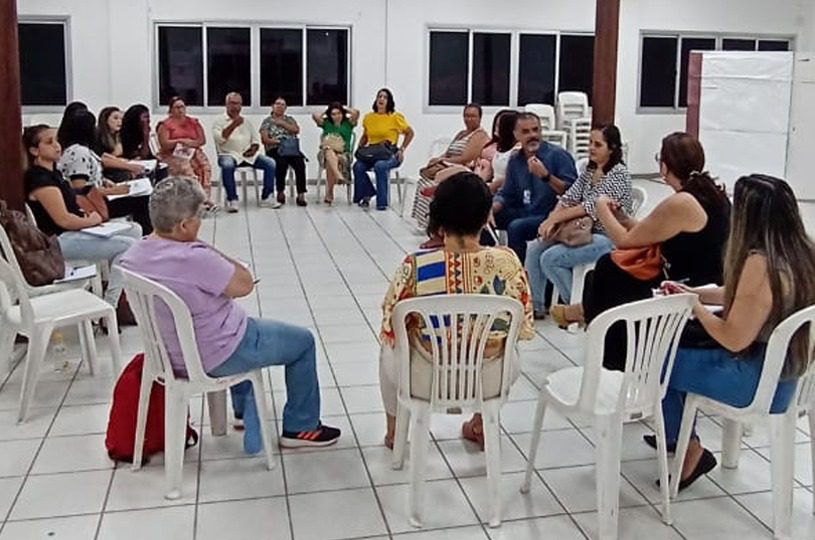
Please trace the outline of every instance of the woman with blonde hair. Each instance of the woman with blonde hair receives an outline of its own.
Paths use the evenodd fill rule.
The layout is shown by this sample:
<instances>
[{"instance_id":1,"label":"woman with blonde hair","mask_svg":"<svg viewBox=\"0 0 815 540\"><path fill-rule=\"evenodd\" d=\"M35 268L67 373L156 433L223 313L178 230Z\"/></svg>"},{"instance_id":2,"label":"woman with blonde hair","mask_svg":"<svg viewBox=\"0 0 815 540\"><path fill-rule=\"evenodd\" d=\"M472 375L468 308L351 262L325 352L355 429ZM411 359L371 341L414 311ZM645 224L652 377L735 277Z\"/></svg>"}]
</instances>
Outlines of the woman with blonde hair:
<instances>
[{"instance_id":1,"label":"woman with blonde hair","mask_svg":"<svg viewBox=\"0 0 815 540\"><path fill-rule=\"evenodd\" d=\"M735 187L731 227L724 264L724 287L693 289L672 281L663 286L666 293L690 292L699 295L693 313L712 343L705 348L686 347L680 342L663 407L668 446L675 445L681 425L685 397L688 391L709 397L736 407L746 407L754 397L761 374L767 342L775 327L788 316L815 303L815 246L806 234L793 191L785 181L769 176L755 174L738 179ZM793 337L770 411L776 413L784 412L794 395L798 377L805 372L812 360L808 327ZM711 452L703 448L698 437L694 433L685 457L680 484L680 491L715 467L716 460ZM709 312L702 304L718 304L724 307L722 316ZM652 436L645 436L649 445L654 441Z\"/></svg>"}]
</instances>

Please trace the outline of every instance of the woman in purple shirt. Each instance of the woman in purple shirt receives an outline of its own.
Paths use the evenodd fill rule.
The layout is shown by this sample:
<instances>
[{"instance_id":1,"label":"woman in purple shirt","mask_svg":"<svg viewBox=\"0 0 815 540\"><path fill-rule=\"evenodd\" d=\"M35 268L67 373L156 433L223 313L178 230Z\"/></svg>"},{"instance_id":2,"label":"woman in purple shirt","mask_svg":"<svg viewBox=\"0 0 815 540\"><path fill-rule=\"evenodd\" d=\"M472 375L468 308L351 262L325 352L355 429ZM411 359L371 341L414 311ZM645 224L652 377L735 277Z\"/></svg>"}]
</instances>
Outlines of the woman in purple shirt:
<instances>
[{"instance_id":1,"label":"woman in purple shirt","mask_svg":"<svg viewBox=\"0 0 815 540\"><path fill-rule=\"evenodd\" d=\"M206 197L201 186L192 179L172 176L156 186L149 202L150 217L154 228L154 233L136 244L123 255L121 263L123 267L169 288L185 302L191 313L203 368L210 376L223 377L273 365L284 365L286 369L287 399L283 416L283 430L279 442L282 447L325 446L335 443L341 430L320 424L320 395L316 369L316 352L314 338L308 329L276 321L249 317L233 299L249 295L254 288L254 278L245 265L229 257L198 238ZM184 374L184 362L169 310L156 308L156 312L170 359L176 373ZM232 388L233 404L237 418L243 417L243 406L252 407L251 383L242 383ZM246 451L260 451L256 445L251 448L246 441L260 432L256 416L247 414L245 442Z\"/></svg>"}]
</instances>

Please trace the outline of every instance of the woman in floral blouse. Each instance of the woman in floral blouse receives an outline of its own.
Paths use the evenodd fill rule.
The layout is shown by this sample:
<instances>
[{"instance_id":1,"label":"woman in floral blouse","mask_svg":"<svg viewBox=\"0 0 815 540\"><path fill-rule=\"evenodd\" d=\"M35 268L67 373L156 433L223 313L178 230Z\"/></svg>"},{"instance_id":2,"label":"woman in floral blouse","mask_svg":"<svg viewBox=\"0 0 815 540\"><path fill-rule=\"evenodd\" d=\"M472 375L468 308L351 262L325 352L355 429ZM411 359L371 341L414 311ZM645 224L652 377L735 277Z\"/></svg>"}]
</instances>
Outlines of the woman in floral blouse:
<instances>
[{"instance_id":1,"label":"woman in floral blouse","mask_svg":"<svg viewBox=\"0 0 815 540\"><path fill-rule=\"evenodd\" d=\"M396 273L383 302L383 318L381 331L380 384L387 420L386 446L392 448L397 404L398 365L393 353L395 338L391 318L397 302L410 298L442 294L475 294L502 295L517 299L525 306L520 339L532 339L534 332L529 287L523 267L514 252L506 248L483 247L479 245L480 232L486 223L492 205L492 196L487 186L478 176L468 171L455 170L441 172L453 175L447 180L440 183L430 207L430 227L444 237L444 248L419 251L407 256ZM413 394L429 394L431 380L429 334L424 333L421 320L408 320L408 332L411 343L411 362L422 362L414 367ZM498 320L494 325L485 352L483 380L485 398L500 392L501 357L505 346L506 334L507 320ZM477 414L463 426L463 436L478 443L483 450L484 441L481 417ZM512 370L514 378L520 371L517 361Z\"/></svg>"}]
</instances>

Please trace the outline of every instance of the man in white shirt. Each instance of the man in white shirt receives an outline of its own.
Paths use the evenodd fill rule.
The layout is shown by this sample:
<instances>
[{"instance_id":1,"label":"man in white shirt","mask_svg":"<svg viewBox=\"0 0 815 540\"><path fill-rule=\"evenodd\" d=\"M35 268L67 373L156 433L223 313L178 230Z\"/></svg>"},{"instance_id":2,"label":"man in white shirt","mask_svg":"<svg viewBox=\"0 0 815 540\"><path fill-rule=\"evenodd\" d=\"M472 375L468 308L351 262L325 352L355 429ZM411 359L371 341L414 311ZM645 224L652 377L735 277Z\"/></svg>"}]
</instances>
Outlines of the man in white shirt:
<instances>
[{"instance_id":1,"label":"man in white shirt","mask_svg":"<svg viewBox=\"0 0 815 540\"><path fill-rule=\"evenodd\" d=\"M276 208L282 206L272 197L274 189L276 165L274 159L259 153L260 143L258 133L249 120L241 116L242 104L241 94L231 91L225 98L226 113L214 122L212 128L223 185L227 195L226 211L232 213L238 212L238 198L235 181L235 169L240 166L250 166L263 171L263 185L261 205Z\"/></svg>"}]
</instances>

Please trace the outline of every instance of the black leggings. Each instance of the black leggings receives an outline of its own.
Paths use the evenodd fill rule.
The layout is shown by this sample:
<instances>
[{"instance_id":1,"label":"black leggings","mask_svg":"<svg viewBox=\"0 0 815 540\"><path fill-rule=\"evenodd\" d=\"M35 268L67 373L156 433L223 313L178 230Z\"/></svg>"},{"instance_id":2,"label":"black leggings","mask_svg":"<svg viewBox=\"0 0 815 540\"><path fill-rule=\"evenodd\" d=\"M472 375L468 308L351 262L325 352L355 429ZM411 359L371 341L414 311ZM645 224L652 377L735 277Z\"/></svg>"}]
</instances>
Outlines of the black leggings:
<instances>
[{"instance_id":1,"label":"black leggings","mask_svg":"<svg viewBox=\"0 0 815 540\"><path fill-rule=\"evenodd\" d=\"M141 227L144 235L152 234L153 229L149 215L149 209L148 204L149 200L149 196L139 196L135 197L124 197L118 198L112 201L108 200L107 204L110 218L126 217L130 216L134 222L138 223Z\"/></svg>"},{"instance_id":2,"label":"black leggings","mask_svg":"<svg viewBox=\"0 0 815 540\"><path fill-rule=\"evenodd\" d=\"M290 165L294 170L297 193L302 194L306 193L306 172L305 159L302 155L298 156L280 156L278 152L278 147L267 149L266 155L275 160L276 166L275 174L276 180L276 189L278 193L284 193L286 185L286 176Z\"/></svg>"}]
</instances>

